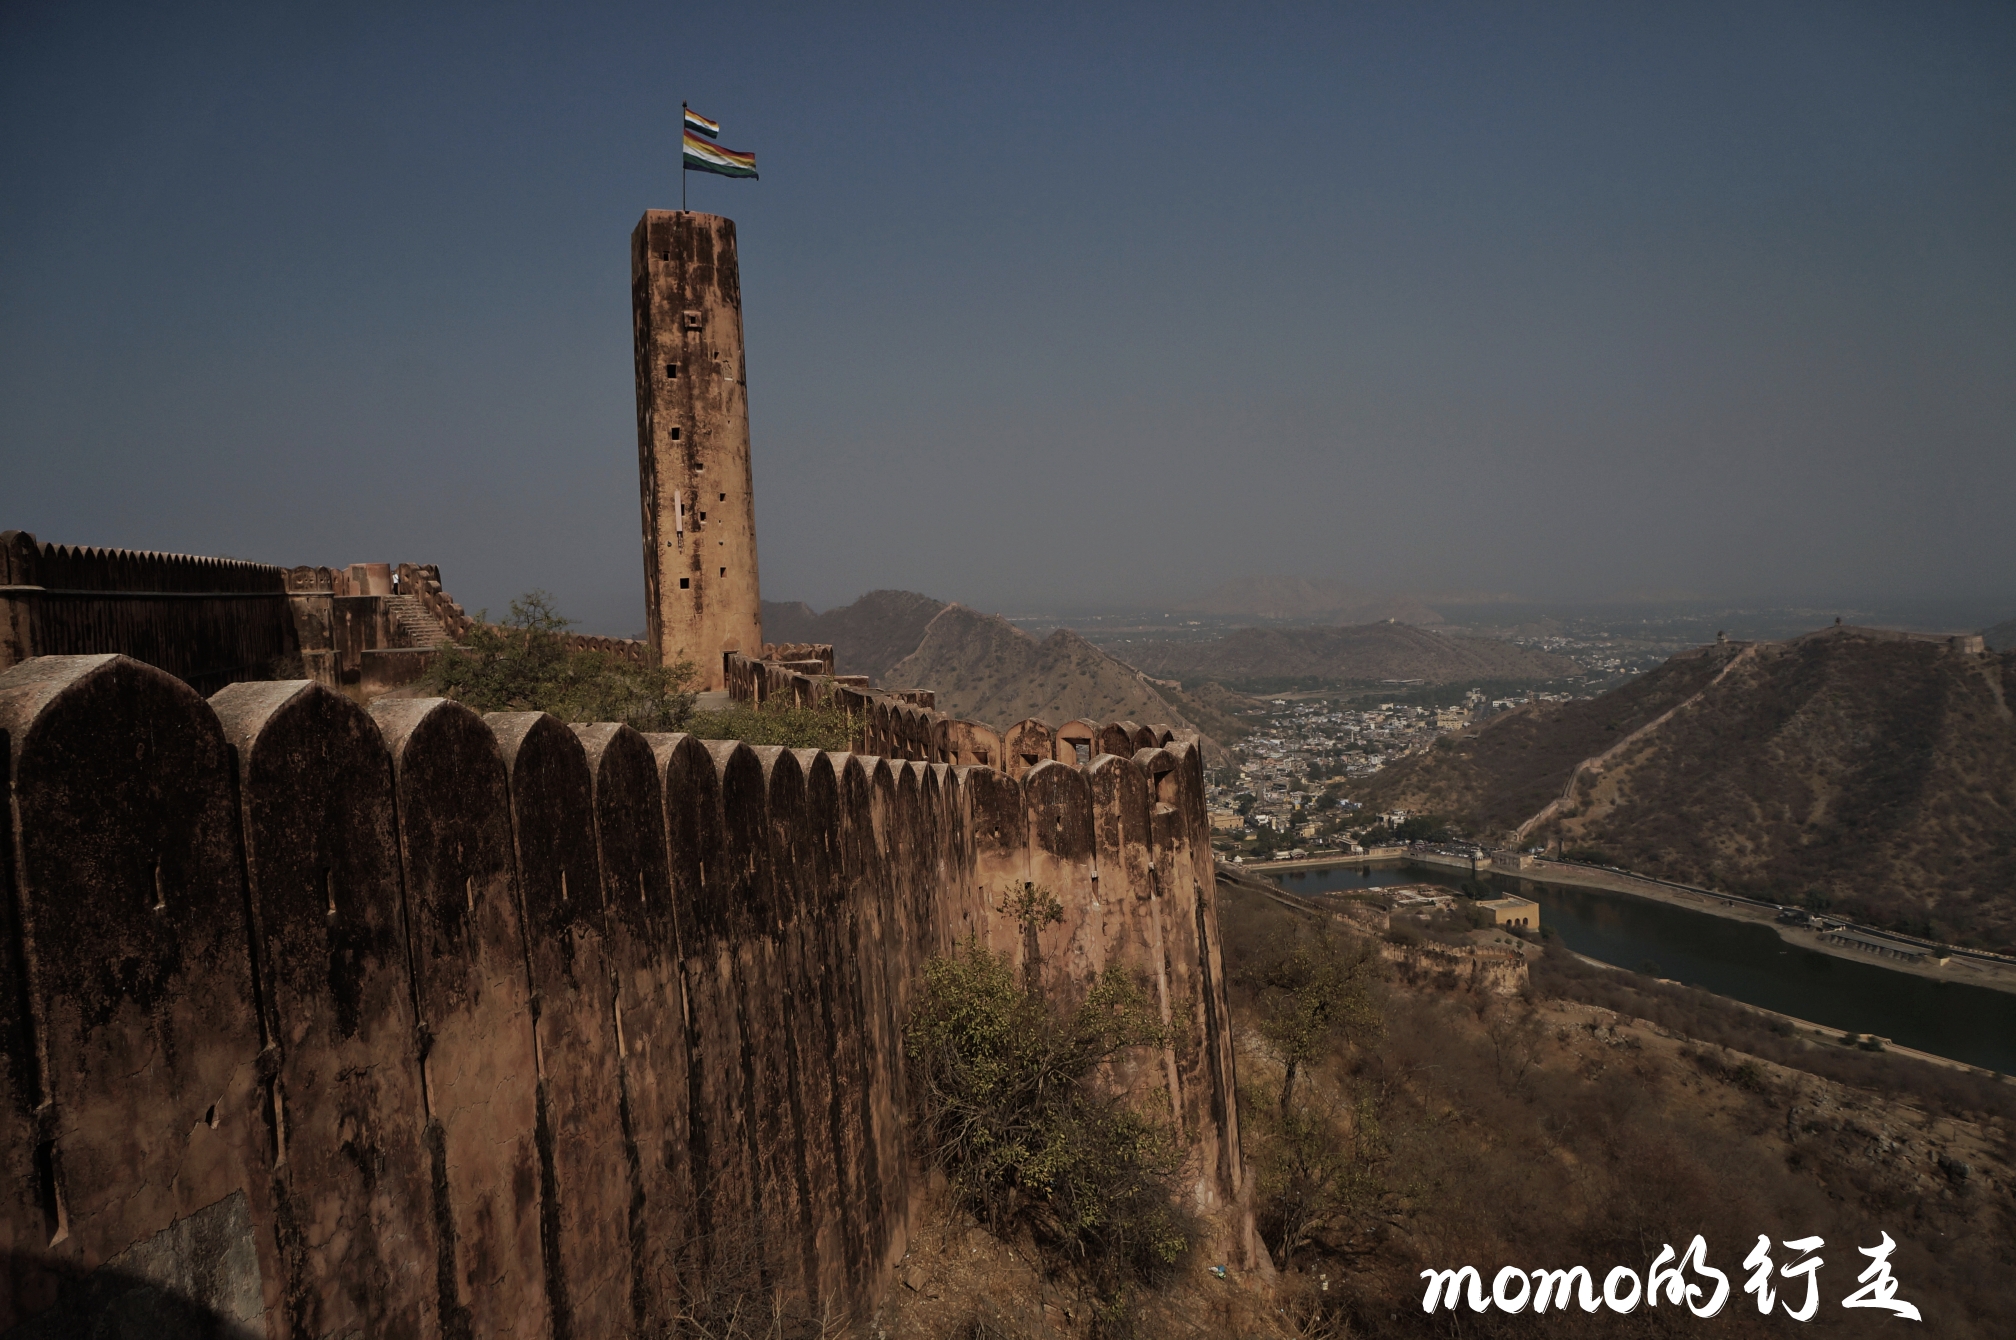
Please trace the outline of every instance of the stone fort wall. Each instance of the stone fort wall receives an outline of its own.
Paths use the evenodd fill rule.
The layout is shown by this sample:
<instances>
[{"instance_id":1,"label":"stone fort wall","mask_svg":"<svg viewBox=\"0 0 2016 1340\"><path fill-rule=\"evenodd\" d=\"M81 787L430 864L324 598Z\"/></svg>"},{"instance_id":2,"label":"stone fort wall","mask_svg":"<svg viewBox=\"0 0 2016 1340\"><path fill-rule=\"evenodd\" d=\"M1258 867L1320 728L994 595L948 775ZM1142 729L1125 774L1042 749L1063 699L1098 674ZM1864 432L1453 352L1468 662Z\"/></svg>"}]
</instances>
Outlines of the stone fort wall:
<instances>
[{"instance_id":1,"label":"stone fort wall","mask_svg":"<svg viewBox=\"0 0 2016 1340\"><path fill-rule=\"evenodd\" d=\"M903 1120L909 1098L901 1039L922 961L973 934L1070 994L1110 962L1134 974L1175 1027L1172 1046L1116 1067L1111 1080L1165 1106L1191 1151L1187 1185L1249 1255L1200 755L1190 743L1103 730L1100 751L1033 758L1033 732L959 743L955 724L870 694L862 713L890 753L1005 748L1016 767L766 748L470 710L443 700L383 700L369 710L313 681L235 683L207 701L174 677L119 655L41 657L0 673L0 748L8 787L0 955L0 1331L66 1335L134 1289L163 1289L270 1335L620 1336L662 1324L694 1290L739 1282L775 1286L808 1308L869 1309L907 1246L923 1181ZM1052 889L1067 913L1032 939L1000 911L1003 892L1027 879Z\"/></svg>"},{"instance_id":2,"label":"stone fort wall","mask_svg":"<svg viewBox=\"0 0 2016 1340\"><path fill-rule=\"evenodd\" d=\"M284 568L236 560L44 543L25 531L0 531L0 670L34 656L120 650L160 667L207 693L239 679L258 677L299 649L286 591Z\"/></svg>"},{"instance_id":3,"label":"stone fort wall","mask_svg":"<svg viewBox=\"0 0 2016 1340\"><path fill-rule=\"evenodd\" d=\"M380 563L285 568L236 560L45 543L25 531L0 532L0 671L36 656L119 652L163 669L208 695L232 683L296 673L368 698L414 681L422 675L442 644L463 639L477 624L442 587L438 566ZM564 633L562 640L570 649L598 651L639 665L652 662L648 642Z\"/></svg>"}]
</instances>

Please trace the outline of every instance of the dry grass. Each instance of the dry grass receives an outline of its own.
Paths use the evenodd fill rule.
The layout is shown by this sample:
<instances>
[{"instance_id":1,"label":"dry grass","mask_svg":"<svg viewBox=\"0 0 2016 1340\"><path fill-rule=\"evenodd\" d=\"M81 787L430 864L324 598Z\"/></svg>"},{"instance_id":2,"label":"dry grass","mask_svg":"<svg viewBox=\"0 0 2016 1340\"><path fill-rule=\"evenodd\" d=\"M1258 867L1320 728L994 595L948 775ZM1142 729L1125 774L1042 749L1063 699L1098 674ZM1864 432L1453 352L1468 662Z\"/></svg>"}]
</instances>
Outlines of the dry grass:
<instances>
[{"instance_id":1,"label":"dry grass","mask_svg":"<svg viewBox=\"0 0 2016 1340\"><path fill-rule=\"evenodd\" d=\"M2016 1311L2016 1202L2011 1201L2011 1122L1970 1076L1923 1067L1883 1071L1889 1093L1859 1088L1718 1041L1763 1043L1775 1034L1742 1034L1703 1001L1654 1003L1637 1015L1586 1001L1543 998L1561 982L1542 973L1534 993L1510 999L1392 985L1383 1002L1384 1034L1340 1053L1307 1082L1340 1113L1339 1134L1359 1142L1376 1128L1380 1149L1357 1168L1369 1180L1309 1228L1283 1295L1335 1334L1448 1335L1449 1317L1421 1312L1419 1270L1473 1264L1489 1278L1500 1267L1628 1266L1642 1272L1662 1246L1705 1235L1714 1263L1732 1273L1756 1236L1827 1238L1826 1322L1840 1334L1894 1333L1894 1322L1834 1308L1855 1251L1888 1230L1901 1244L1894 1262L1905 1295L1925 1309L1929 1335L1999 1337ZM1548 1336L1698 1334L1702 1324L1684 1312L1642 1310L1630 1317L1549 1314ZM1228 888L1220 900L1229 967L1240 945L1264 940L1279 908ZM1241 1081L1264 1098L1281 1071L1246 1029ZM1714 1325L1719 1335L1778 1334L1783 1324L1732 1306ZM1530 1318L1463 1314L1462 1335L1534 1334ZM1273 1133L1258 1119L1247 1131L1248 1163L1264 1169ZM1912 1062L1840 1049L1855 1065L1913 1066ZM1306 1308L1313 1280L1327 1273L1332 1288L1312 1315ZM1669 1007L1671 1028L1645 1021Z\"/></svg>"}]
</instances>

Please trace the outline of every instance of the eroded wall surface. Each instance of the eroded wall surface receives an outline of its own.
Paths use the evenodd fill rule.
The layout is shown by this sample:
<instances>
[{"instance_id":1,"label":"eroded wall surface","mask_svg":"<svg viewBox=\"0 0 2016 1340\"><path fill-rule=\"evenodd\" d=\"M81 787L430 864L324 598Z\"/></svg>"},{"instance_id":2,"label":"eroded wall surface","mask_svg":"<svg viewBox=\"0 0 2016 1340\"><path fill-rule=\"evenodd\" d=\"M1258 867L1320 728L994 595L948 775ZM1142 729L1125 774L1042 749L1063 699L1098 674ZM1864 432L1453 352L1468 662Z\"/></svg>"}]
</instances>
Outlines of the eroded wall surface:
<instances>
[{"instance_id":1,"label":"eroded wall surface","mask_svg":"<svg viewBox=\"0 0 2016 1340\"><path fill-rule=\"evenodd\" d=\"M24 531L0 531L0 671L37 656L118 651L164 669L205 692L266 674L300 650L282 568L236 560L44 543Z\"/></svg>"},{"instance_id":2,"label":"eroded wall surface","mask_svg":"<svg viewBox=\"0 0 2016 1340\"><path fill-rule=\"evenodd\" d=\"M735 226L732 219L694 212L652 210L642 216L631 237L633 336L648 637L653 654L669 665L687 659L696 665L702 690L722 689L720 654L726 649L755 656L763 645L754 517L746 373Z\"/></svg>"},{"instance_id":3,"label":"eroded wall surface","mask_svg":"<svg viewBox=\"0 0 2016 1340\"><path fill-rule=\"evenodd\" d=\"M384 701L371 711L313 681L235 684L207 702L174 677L118 655L41 657L0 673L0 746L7 788L0 1010L0 1328L61 1334L136 1296L267 1336L599 1336L647 1333L708 1289L776 1289L805 1311L871 1309L909 1243L923 1173L909 1144L903 1034L921 964L975 935L1070 994L1110 963L1131 972L1179 1030L1167 1052L1128 1058L1117 1078L1167 1110L1193 1149L1189 1183L1202 1210L1237 1208L1241 1173L1200 757L1193 745L1124 724L1050 733L1053 755L1019 771L931 759L936 713L864 699L865 730L905 757L786 750L558 722L539 713L480 716L446 700ZM1001 905L1024 879L1050 887L1065 919L1028 938ZM1104 742L1082 764L1072 740Z\"/></svg>"}]
</instances>

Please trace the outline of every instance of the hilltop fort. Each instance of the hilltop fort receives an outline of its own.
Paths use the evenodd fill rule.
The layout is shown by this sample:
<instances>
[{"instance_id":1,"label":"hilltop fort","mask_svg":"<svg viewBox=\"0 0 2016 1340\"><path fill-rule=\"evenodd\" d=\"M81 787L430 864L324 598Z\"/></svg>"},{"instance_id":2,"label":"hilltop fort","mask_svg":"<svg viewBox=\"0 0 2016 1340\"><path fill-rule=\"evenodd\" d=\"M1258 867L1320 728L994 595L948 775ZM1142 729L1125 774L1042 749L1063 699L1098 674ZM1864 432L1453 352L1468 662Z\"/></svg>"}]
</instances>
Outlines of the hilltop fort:
<instances>
[{"instance_id":1,"label":"hilltop fort","mask_svg":"<svg viewBox=\"0 0 2016 1340\"><path fill-rule=\"evenodd\" d=\"M734 225L714 216L650 211L631 236L647 639L576 642L646 663L692 660L707 686L741 700L837 704L855 723L851 752L763 748L390 694L473 625L428 565L278 566L0 540L0 736L9 820L0 866L0 1329L53 1335L179 1324L280 1336L607 1336L659 1332L709 1288L754 1288L805 1316L860 1316L874 1307L915 1229L926 1172L908 1142L904 1031L920 966L970 937L1066 1001L1116 965L1154 1002L1172 1041L1113 1074L1181 1138L1186 1192L1225 1260L1266 1271L1247 1207L1201 758L1195 736L1161 724L1024 720L1004 730L937 712L929 691L885 692L834 672L831 646L763 644ZM1055 896L1061 916L1032 931L1005 908L1007 893L1030 883Z\"/></svg>"}]
</instances>

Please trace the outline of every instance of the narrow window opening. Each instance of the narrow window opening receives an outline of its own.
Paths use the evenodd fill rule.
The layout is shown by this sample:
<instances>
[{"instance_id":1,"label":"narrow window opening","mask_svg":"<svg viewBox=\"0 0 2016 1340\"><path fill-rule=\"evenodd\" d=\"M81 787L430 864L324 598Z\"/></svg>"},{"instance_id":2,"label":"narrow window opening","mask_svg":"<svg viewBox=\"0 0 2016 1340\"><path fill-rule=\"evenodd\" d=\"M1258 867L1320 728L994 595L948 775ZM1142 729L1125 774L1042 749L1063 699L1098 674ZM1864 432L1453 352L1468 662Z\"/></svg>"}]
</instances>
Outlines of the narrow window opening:
<instances>
[{"instance_id":1,"label":"narrow window opening","mask_svg":"<svg viewBox=\"0 0 2016 1340\"><path fill-rule=\"evenodd\" d=\"M680 589L690 589L690 578L682 577L679 581L679 585Z\"/></svg>"},{"instance_id":2,"label":"narrow window opening","mask_svg":"<svg viewBox=\"0 0 2016 1340\"><path fill-rule=\"evenodd\" d=\"M681 440L681 428L677 425L670 427L669 432L670 440L675 441Z\"/></svg>"},{"instance_id":3,"label":"narrow window opening","mask_svg":"<svg viewBox=\"0 0 2016 1340\"><path fill-rule=\"evenodd\" d=\"M325 897L325 914L331 918L335 917L337 910L333 889L333 873L330 867L326 866L322 870L323 882L323 890Z\"/></svg>"},{"instance_id":4,"label":"narrow window opening","mask_svg":"<svg viewBox=\"0 0 2016 1340\"><path fill-rule=\"evenodd\" d=\"M718 501L725 501L726 497L725 492L723 492L718 495Z\"/></svg>"},{"instance_id":5,"label":"narrow window opening","mask_svg":"<svg viewBox=\"0 0 2016 1340\"><path fill-rule=\"evenodd\" d=\"M640 904L648 902L646 890L646 882L644 872L640 869L638 872L638 892Z\"/></svg>"},{"instance_id":6,"label":"narrow window opening","mask_svg":"<svg viewBox=\"0 0 2016 1340\"><path fill-rule=\"evenodd\" d=\"M473 875L465 877L465 900L468 911L473 913L474 907L474 882Z\"/></svg>"},{"instance_id":7,"label":"narrow window opening","mask_svg":"<svg viewBox=\"0 0 2016 1340\"><path fill-rule=\"evenodd\" d=\"M719 568L719 574L721 577L725 577L727 569L724 567Z\"/></svg>"},{"instance_id":8,"label":"narrow window opening","mask_svg":"<svg viewBox=\"0 0 2016 1340\"><path fill-rule=\"evenodd\" d=\"M203 1121L209 1128L214 1129L218 1126L220 1120L216 1104L214 1103L207 1108Z\"/></svg>"},{"instance_id":9,"label":"narrow window opening","mask_svg":"<svg viewBox=\"0 0 2016 1340\"><path fill-rule=\"evenodd\" d=\"M679 372L679 364L675 362L665 364L665 374L668 379L677 379Z\"/></svg>"},{"instance_id":10,"label":"narrow window opening","mask_svg":"<svg viewBox=\"0 0 2016 1340\"><path fill-rule=\"evenodd\" d=\"M683 313L683 326L686 331L697 331L701 329L702 317L700 311L688 310Z\"/></svg>"},{"instance_id":11,"label":"narrow window opening","mask_svg":"<svg viewBox=\"0 0 2016 1340\"><path fill-rule=\"evenodd\" d=\"M620 999L612 1001L613 1009L613 1015L619 1058L627 1056L627 1052Z\"/></svg>"},{"instance_id":12,"label":"narrow window opening","mask_svg":"<svg viewBox=\"0 0 2016 1340\"><path fill-rule=\"evenodd\" d=\"M666 261L670 261L670 255L669 251L661 251L661 260Z\"/></svg>"},{"instance_id":13,"label":"narrow window opening","mask_svg":"<svg viewBox=\"0 0 2016 1340\"><path fill-rule=\"evenodd\" d=\"M693 468L696 473L703 472L705 468L704 461L696 456L693 463Z\"/></svg>"},{"instance_id":14,"label":"narrow window opening","mask_svg":"<svg viewBox=\"0 0 2016 1340\"><path fill-rule=\"evenodd\" d=\"M1088 743L1081 741L1072 741L1078 763L1082 765L1090 761L1090 747Z\"/></svg>"},{"instance_id":15,"label":"narrow window opening","mask_svg":"<svg viewBox=\"0 0 2016 1340\"><path fill-rule=\"evenodd\" d=\"M698 512L698 519L702 522L706 521L707 517L707 513L704 511Z\"/></svg>"},{"instance_id":16,"label":"narrow window opening","mask_svg":"<svg viewBox=\"0 0 2016 1340\"><path fill-rule=\"evenodd\" d=\"M569 890L566 870L563 866L560 872L559 886L560 897L563 902L569 901Z\"/></svg>"},{"instance_id":17,"label":"narrow window opening","mask_svg":"<svg viewBox=\"0 0 2016 1340\"><path fill-rule=\"evenodd\" d=\"M165 910L165 886L162 871L161 864L157 859L153 871L153 895L152 910L159 911Z\"/></svg>"}]
</instances>

